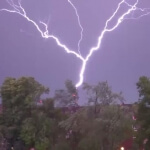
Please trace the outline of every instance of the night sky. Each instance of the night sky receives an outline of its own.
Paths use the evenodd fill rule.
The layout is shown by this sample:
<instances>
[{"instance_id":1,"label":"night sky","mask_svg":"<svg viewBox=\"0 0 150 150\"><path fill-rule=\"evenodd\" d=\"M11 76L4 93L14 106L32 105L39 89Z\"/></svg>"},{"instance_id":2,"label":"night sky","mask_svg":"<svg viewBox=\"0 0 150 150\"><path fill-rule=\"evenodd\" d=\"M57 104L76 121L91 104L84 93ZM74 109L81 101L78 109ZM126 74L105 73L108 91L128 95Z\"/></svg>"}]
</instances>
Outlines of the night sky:
<instances>
[{"instance_id":1,"label":"night sky","mask_svg":"<svg viewBox=\"0 0 150 150\"><path fill-rule=\"evenodd\" d=\"M64 88L64 84L65 80L70 79L75 83L77 83L79 78L79 73L82 61L71 55L67 54L63 49L59 47L53 39L43 39L32 24L28 22L22 17L14 13L0 12L0 86L6 77L12 77L31 76L44 85L50 88L52 95L56 89ZM141 75L150 76L150 15L137 20L126 20L114 31L106 34L102 42L101 48L96 52L93 55L88 62L85 74L85 79L84 81L90 84L95 84L99 81L105 81L107 80L113 91L118 92L122 91L127 103L138 101L138 94L136 88L136 83ZM40 20L49 24L49 33L57 36L61 42L77 52L77 46L80 35L80 30L74 10L66 0L22 0L22 5L25 9L29 17L38 23ZM83 56L86 56L90 48L96 45L97 39L104 27L106 21L115 10L120 0L72 0L77 9L80 16L81 23L84 29L83 38L81 45L81 52ZM145 8L150 7L150 0L141 0L139 4L140 7ZM80 96L79 102L82 104L86 102L83 92L80 86L79 90ZM5 0L0 0L0 8L11 8L6 2ZM125 7L121 9L124 11Z\"/></svg>"}]
</instances>

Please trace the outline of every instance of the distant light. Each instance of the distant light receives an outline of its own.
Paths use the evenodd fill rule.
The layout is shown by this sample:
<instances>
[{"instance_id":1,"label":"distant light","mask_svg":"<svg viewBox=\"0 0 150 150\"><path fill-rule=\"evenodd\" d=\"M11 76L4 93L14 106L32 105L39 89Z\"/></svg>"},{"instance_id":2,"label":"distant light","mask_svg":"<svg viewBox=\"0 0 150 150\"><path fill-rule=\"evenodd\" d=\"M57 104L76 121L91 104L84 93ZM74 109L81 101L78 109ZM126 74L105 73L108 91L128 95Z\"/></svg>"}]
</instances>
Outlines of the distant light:
<instances>
[{"instance_id":1,"label":"distant light","mask_svg":"<svg viewBox=\"0 0 150 150\"><path fill-rule=\"evenodd\" d=\"M122 146L120 150L125 150L124 146L123 148Z\"/></svg>"},{"instance_id":2,"label":"distant light","mask_svg":"<svg viewBox=\"0 0 150 150\"><path fill-rule=\"evenodd\" d=\"M77 95L73 94L71 95L74 97Z\"/></svg>"},{"instance_id":3,"label":"distant light","mask_svg":"<svg viewBox=\"0 0 150 150\"><path fill-rule=\"evenodd\" d=\"M132 119L135 120L136 120L136 118L133 114Z\"/></svg>"}]
</instances>

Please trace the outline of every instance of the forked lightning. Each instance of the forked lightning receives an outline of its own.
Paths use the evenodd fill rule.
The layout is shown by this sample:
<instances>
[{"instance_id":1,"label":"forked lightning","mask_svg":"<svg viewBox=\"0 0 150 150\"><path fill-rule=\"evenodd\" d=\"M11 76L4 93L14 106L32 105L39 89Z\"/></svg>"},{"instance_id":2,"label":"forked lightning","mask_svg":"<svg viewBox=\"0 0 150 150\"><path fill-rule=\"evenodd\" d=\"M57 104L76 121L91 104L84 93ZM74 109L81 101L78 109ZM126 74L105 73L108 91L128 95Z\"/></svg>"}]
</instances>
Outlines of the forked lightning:
<instances>
[{"instance_id":1,"label":"forked lightning","mask_svg":"<svg viewBox=\"0 0 150 150\"><path fill-rule=\"evenodd\" d=\"M83 32L84 28L82 27L79 14L77 9L71 0L67 0L67 1L72 7L74 9L81 32L80 33L80 38L78 42L78 48L77 52L68 48L65 44L61 43L60 39L54 35L50 34L49 35L48 25L45 23L41 21L39 21L39 24L32 19L28 16L26 11L21 4L21 0L17 0L17 3L16 3L12 0L6 0L8 4L12 7L12 9L8 9L6 8L0 9L0 11L5 11L11 13L15 13L21 16L29 22L32 23L37 30L40 34L42 38L51 39L55 40L56 44L63 49L69 54L71 54L75 56L82 62L81 69L79 75L79 80L76 85L76 87L77 87L81 86L84 80L84 75L87 63L90 58L94 52L100 49L102 41L104 37L104 36L107 32L111 32L115 30L124 20L129 19L139 19L150 14L150 9L148 8L138 8L139 0L133 0L134 2L134 4L130 4L125 0L123 0L119 3L118 4L116 9L112 15L106 21L104 28L98 38L96 46L91 47L89 50L89 52L86 57L83 57L81 54L81 50L80 45L82 41L83 37ZM126 5L128 9L119 16L115 24L111 27L109 27L109 23L114 19L123 5ZM140 13L141 14L135 17L131 16L131 14L137 12L135 11L139 11ZM40 24L43 25L45 30L44 31L40 28Z\"/></svg>"}]
</instances>

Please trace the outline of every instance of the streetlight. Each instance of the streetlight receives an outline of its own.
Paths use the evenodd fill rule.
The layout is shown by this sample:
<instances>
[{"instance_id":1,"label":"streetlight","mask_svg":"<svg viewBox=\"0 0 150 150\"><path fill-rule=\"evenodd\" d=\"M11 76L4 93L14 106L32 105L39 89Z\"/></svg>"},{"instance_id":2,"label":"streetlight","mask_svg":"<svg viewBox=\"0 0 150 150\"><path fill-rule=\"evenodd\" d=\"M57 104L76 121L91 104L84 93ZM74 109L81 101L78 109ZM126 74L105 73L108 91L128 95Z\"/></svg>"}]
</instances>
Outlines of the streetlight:
<instances>
[{"instance_id":1,"label":"streetlight","mask_svg":"<svg viewBox=\"0 0 150 150\"><path fill-rule=\"evenodd\" d=\"M121 147L120 150L125 150L124 147Z\"/></svg>"}]
</instances>

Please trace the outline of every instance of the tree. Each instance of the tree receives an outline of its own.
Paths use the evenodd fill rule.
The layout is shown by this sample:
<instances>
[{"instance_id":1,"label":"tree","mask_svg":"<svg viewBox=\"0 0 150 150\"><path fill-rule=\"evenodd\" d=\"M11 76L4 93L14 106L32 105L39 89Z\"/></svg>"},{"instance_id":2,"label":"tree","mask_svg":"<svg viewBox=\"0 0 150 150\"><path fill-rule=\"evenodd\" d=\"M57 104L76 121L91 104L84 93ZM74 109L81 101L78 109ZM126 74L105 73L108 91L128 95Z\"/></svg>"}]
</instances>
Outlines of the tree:
<instances>
[{"instance_id":1,"label":"tree","mask_svg":"<svg viewBox=\"0 0 150 150\"><path fill-rule=\"evenodd\" d=\"M78 149L78 145L80 141L85 133L86 132L88 132L88 130L87 126L89 126L91 122L90 118L86 118L88 117L87 114L87 108L83 108L79 110L73 114L70 115L67 119L62 121L61 123L60 121L60 127L64 129L65 129L66 132L65 137L67 139L70 146L72 150L74 150Z\"/></svg>"},{"instance_id":2,"label":"tree","mask_svg":"<svg viewBox=\"0 0 150 150\"><path fill-rule=\"evenodd\" d=\"M83 89L87 91L88 97L88 101L90 105L82 107L80 107L78 111L71 114L69 116L66 120L63 120L60 124L60 126L66 130L66 137L69 144L72 150L77 150L75 149L82 150L111 150L109 149L115 150L120 146L121 142L128 138L132 136L132 118L130 113L126 114L126 110L121 107L121 106L115 104L119 101L118 100L122 101L123 99L120 92L118 95L117 93L113 93L107 82L99 82L96 86L92 86L86 83L84 83ZM94 112L93 110L94 107Z\"/></svg>"},{"instance_id":3,"label":"tree","mask_svg":"<svg viewBox=\"0 0 150 150\"><path fill-rule=\"evenodd\" d=\"M137 122L139 126L138 132L137 134L137 138L138 144L139 142L142 146L143 144L143 142L146 141L144 145L145 145L146 150L150 149L150 116L149 118L150 114L150 106L149 108L150 104L150 78L143 76L141 78L140 76L138 83L137 82L137 87L139 94L139 102L137 116Z\"/></svg>"},{"instance_id":4,"label":"tree","mask_svg":"<svg viewBox=\"0 0 150 150\"><path fill-rule=\"evenodd\" d=\"M117 94L119 93L113 93L110 86L109 86L107 82L100 82L96 85L89 85L88 83L84 83L83 88L87 93L88 97L88 103L93 105L94 107L94 109L95 117L96 115L100 110L99 106L104 106L116 103L118 100L123 103L124 99L121 94L122 93Z\"/></svg>"},{"instance_id":5,"label":"tree","mask_svg":"<svg viewBox=\"0 0 150 150\"><path fill-rule=\"evenodd\" d=\"M49 91L49 89L44 87L33 78L31 77L22 77L18 79L12 78L6 78L0 89L0 94L2 99L2 103L3 109L2 113L0 117L1 132L6 139L9 144L10 147L16 145L15 143L19 141L20 141L19 134L20 136L20 130L23 122L26 118L30 116L33 109L37 106L37 102L42 94L50 92Z\"/></svg>"},{"instance_id":6,"label":"tree","mask_svg":"<svg viewBox=\"0 0 150 150\"><path fill-rule=\"evenodd\" d=\"M21 130L21 137L25 143L28 147L34 147L38 150L57 149L57 148L62 146L66 147L66 145L62 145L61 137L62 137L63 132L60 128L59 126L59 122L63 120L65 116L63 115L61 110L59 108L55 108L54 105L54 99L50 98L44 100L43 101L42 105L40 105L35 109L32 111L30 117L26 118L23 122L23 124Z\"/></svg>"},{"instance_id":7,"label":"tree","mask_svg":"<svg viewBox=\"0 0 150 150\"><path fill-rule=\"evenodd\" d=\"M124 140L131 137L132 135L132 116L119 106L117 105L110 105L106 106L103 106L97 116L97 118L91 116L91 107L88 107L82 108L78 111L70 116L69 118L65 120L60 123L61 127L66 129L65 130L67 131L66 135L68 135L68 140L72 148L72 150L76 149L83 150L112 150L116 150Z\"/></svg>"},{"instance_id":8,"label":"tree","mask_svg":"<svg viewBox=\"0 0 150 150\"><path fill-rule=\"evenodd\" d=\"M56 105L60 107L70 106L72 105L76 105L76 101L78 100L78 94L77 90L71 80L67 80L65 83L65 88L67 89L63 90L65 89L57 90L55 92L55 97L54 97Z\"/></svg>"},{"instance_id":9,"label":"tree","mask_svg":"<svg viewBox=\"0 0 150 150\"><path fill-rule=\"evenodd\" d=\"M27 146L31 147L35 147L38 150L44 150L48 148L52 147L52 138L51 134L53 130L53 120L46 115L45 113L34 110L36 111L32 112L32 116L30 118L26 118L23 122L22 128L21 131L21 137Z\"/></svg>"}]
</instances>

